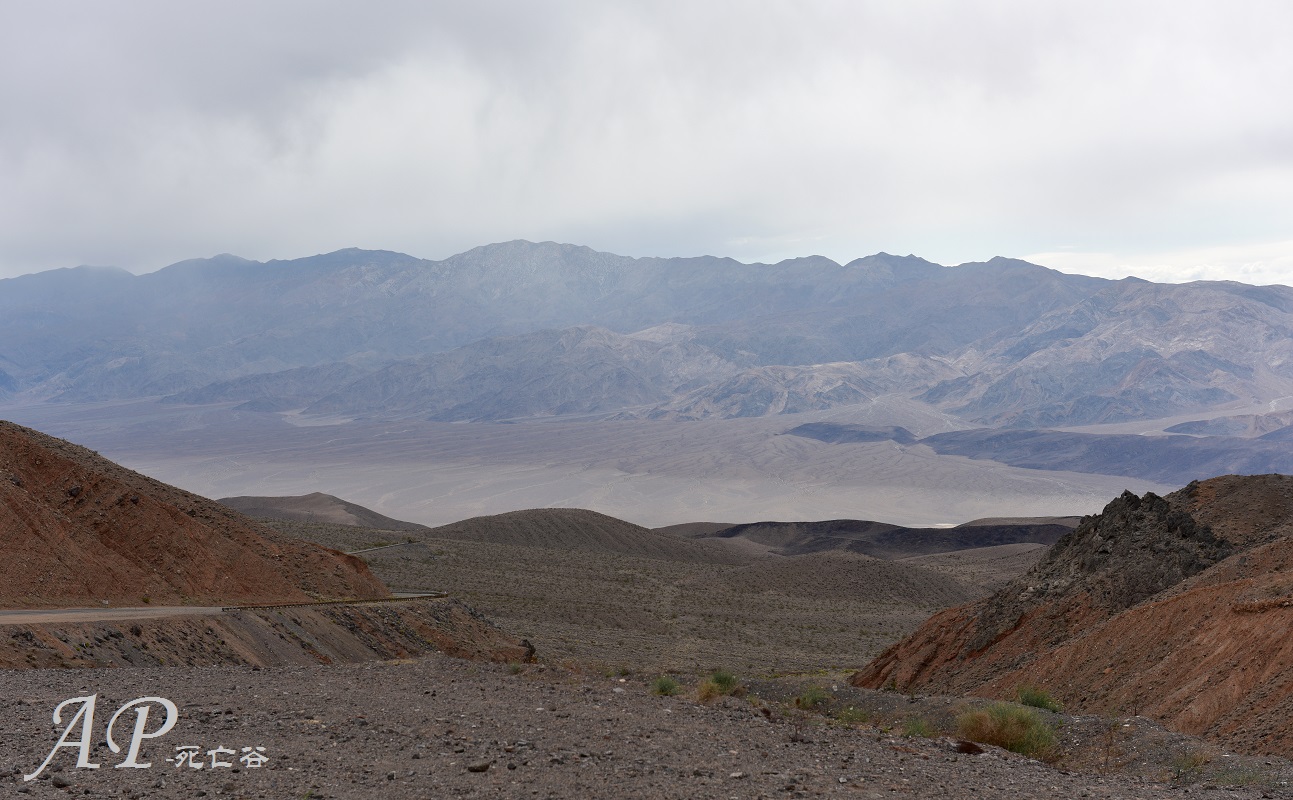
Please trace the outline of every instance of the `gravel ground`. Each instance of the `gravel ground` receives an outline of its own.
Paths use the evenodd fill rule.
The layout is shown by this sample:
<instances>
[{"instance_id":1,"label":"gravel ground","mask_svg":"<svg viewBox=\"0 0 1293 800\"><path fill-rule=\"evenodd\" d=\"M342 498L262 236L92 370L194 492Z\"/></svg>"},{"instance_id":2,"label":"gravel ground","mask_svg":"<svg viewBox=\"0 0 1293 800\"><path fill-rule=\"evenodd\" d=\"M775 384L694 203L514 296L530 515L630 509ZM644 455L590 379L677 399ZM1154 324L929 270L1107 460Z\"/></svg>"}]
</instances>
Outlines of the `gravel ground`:
<instances>
[{"instance_id":1,"label":"gravel ground","mask_svg":"<svg viewBox=\"0 0 1293 800\"><path fill-rule=\"evenodd\" d=\"M508 667L434 656L414 661L306 668L232 668L3 671L0 677L0 797L297 798L578 798L935 797L1156 798L1195 795L1211 798L1287 797L1280 787L1219 788L1210 784L1183 786L1137 778L1060 770L995 748L973 755L958 753L951 739L904 739L874 727L847 727L773 705L766 714L748 699L723 698L710 703L651 695L645 683L534 665ZM114 769L123 757L101 743L109 718L125 701L148 695L167 697L180 709L172 731L144 743L139 761L152 761L149 769ZM76 749L63 748L40 778L26 783L21 776L37 769L67 726L50 722L54 706L67 698L97 694L92 760L103 765L97 770L75 768ZM202 770L170 763L178 747L193 745L201 750ZM268 761L258 769L238 763L242 747L263 747ZM124 745L135 723L130 710L116 723L115 738ZM236 752L216 755L234 766L212 769L205 752L218 746ZM155 707L146 730L155 730L162 709ZM79 722L68 739L79 740Z\"/></svg>"}]
</instances>

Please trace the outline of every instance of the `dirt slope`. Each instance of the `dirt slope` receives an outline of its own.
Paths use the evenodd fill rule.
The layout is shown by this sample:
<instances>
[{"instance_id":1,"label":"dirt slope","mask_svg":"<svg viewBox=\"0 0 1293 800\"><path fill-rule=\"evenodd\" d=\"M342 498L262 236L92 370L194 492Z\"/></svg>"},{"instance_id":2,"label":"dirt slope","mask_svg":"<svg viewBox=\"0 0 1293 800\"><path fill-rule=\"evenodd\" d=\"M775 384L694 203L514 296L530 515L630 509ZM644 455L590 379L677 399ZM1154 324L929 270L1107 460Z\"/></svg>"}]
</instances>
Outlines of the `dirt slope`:
<instances>
[{"instance_id":1,"label":"dirt slope","mask_svg":"<svg viewBox=\"0 0 1293 800\"><path fill-rule=\"evenodd\" d=\"M1035 568L985 600L935 615L915 634L886 651L853 677L855 685L1008 696L1021 684L1043 685L1074 711L1142 713L1187 733L1204 735L1254 753L1286 752L1293 744L1293 498L1293 476L1226 476L1191 485L1166 497L1123 495L1056 545Z\"/></svg>"},{"instance_id":2,"label":"dirt slope","mask_svg":"<svg viewBox=\"0 0 1293 800\"><path fill-rule=\"evenodd\" d=\"M308 600L318 598L378 598L388 592L359 559L275 534L224 506L132 472L85 448L0 420L0 606L26 608L110 604L225 604Z\"/></svg>"},{"instance_id":3,"label":"dirt slope","mask_svg":"<svg viewBox=\"0 0 1293 800\"><path fill-rule=\"evenodd\" d=\"M745 593L776 591L793 596L817 599L851 599L882 603L892 603L928 608L940 608L965 603L983 594L950 576L918 566L883 560L857 554L831 552L784 558L769 558L724 574L722 580L734 591Z\"/></svg>"},{"instance_id":4,"label":"dirt slope","mask_svg":"<svg viewBox=\"0 0 1293 800\"><path fill-rule=\"evenodd\" d=\"M246 496L219 498L218 502L251 517L270 519L350 525L390 531L427 531L428 526L392 519L362 506L325 493L316 492L305 495L297 496Z\"/></svg>"}]
</instances>

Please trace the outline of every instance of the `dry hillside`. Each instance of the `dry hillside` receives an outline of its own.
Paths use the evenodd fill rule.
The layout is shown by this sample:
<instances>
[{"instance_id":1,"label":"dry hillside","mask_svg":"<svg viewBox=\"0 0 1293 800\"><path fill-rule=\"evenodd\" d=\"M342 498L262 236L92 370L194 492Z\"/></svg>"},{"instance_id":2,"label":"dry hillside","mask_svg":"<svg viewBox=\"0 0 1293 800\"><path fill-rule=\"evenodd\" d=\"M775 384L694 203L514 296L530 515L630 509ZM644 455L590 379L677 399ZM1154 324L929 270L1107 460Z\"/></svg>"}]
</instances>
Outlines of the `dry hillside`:
<instances>
[{"instance_id":1,"label":"dry hillside","mask_svg":"<svg viewBox=\"0 0 1293 800\"><path fill-rule=\"evenodd\" d=\"M1143 713L1186 733L1203 735L1252 752L1281 754L1293 744L1293 504L1293 476L1225 476L1190 485L1166 497L1123 495L1058 543L1038 565L985 600L936 614L915 634L886 651L853 677L855 685L1009 697L1020 684L1045 687L1075 711Z\"/></svg>"},{"instance_id":2,"label":"dry hillside","mask_svg":"<svg viewBox=\"0 0 1293 800\"><path fill-rule=\"evenodd\" d=\"M395 531L426 531L428 526L392 519L361 506L324 493L315 492L299 496L244 496L220 498L218 502L250 517L348 525Z\"/></svg>"},{"instance_id":3,"label":"dry hillside","mask_svg":"<svg viewBox=\"0 0 1293 800\"><path fill-rule=\"evenodd\" d=\"M0 420L0 606L23 608L89 605L190 604L222 604L311 600L315 598L373 598L387 595L386 589L359 559L276 534L221 505L125 469L85 448Z\"/></svg>"}]
</instances>

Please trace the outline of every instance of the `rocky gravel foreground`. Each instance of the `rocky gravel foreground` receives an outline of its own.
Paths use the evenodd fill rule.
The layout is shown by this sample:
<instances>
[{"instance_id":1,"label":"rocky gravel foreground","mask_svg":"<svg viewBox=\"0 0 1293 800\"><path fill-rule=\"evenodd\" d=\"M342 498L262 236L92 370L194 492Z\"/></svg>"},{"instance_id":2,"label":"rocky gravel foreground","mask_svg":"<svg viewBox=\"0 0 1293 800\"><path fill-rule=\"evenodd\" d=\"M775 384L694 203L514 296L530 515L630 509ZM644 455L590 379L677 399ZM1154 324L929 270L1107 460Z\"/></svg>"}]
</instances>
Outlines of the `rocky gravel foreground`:
<instances>
[{"instance_id":1,"label":"rocky gravel foreground","mask_svg":"<svg viewBox=\"0 0 1293 800\"><path fill-rule=\"evenodd\" d=\"M728 697L703 705L691 699L653 696L642 682L576 674L551 667L485 664L435 655L414 661L265 669L239 667L0 671L0 793L4 797L247 798L628 798L937 797L1156 798L1183 796L1246 798L1291 796L1284 789L1187 786L1087 773L1066 774L1048 765L990 747L978 754L959 753L950 739L904 739L870 727L848 728L785 710L765 712L748 700ZM179 719L167 734L142 741L136 761L151 767L122 769L138 706L121 713L113 732L122 753L113 753L103 740L105 726L123 704L145 695L164 697L176 704ZM59 740L81 702L65 708L62 725L52 725L51 714L60 701L96 695L91 761L100 769L75 768L78 747L62 747L40 777L25 783ZM165 709L153 704L143 732L157 731ZM80 740L84 717L71 724L65 745ZM200 767L178 762L189 752Z\"/></svg>"}]
</instances>

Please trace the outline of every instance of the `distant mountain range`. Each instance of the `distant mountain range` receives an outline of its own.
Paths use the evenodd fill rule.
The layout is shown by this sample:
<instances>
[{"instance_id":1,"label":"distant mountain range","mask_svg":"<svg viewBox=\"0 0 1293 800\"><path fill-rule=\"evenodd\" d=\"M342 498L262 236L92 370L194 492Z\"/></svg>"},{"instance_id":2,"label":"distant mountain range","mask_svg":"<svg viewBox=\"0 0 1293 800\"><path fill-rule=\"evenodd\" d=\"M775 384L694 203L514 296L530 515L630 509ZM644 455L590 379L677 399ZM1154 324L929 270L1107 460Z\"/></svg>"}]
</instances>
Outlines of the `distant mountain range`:
<instances>
[{"instance_id":1,"label":"distant mountain range","mask_svg":"<svg viewBox=\"0 0 1293 800\"><path fill-rule=\"evenodd\" d=\"M820 257L750 265L723 258L634 259L571 245L517 241L477 248L438 262L385 251L348 250L290 261L253 262L227 255L182 262L140 277L119 269L79 267L0 281L0 399L88 402L150 397L186 404L234 403L247 410L352 417L479 421L580 414L687 420L788 414L864 403L884 394L914 398L973 427L1033 429L1214 413L1217 421L1182 433L1272 434L1289 422L1251 409L1293 396L1293 288L1220 282L1167 285L1070 275L1006 257L947 268L913 256L877 254L842 265ZM1244 423L1226 423L1226 408L1248 406Z\"/></svg>"}]
</instances>

